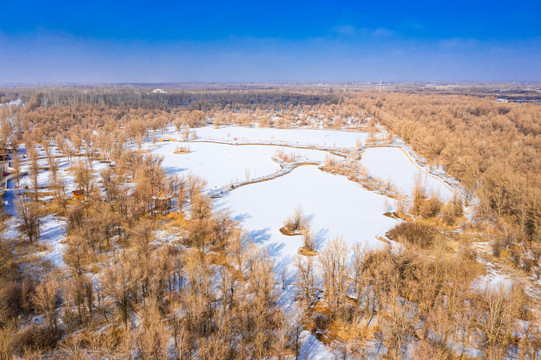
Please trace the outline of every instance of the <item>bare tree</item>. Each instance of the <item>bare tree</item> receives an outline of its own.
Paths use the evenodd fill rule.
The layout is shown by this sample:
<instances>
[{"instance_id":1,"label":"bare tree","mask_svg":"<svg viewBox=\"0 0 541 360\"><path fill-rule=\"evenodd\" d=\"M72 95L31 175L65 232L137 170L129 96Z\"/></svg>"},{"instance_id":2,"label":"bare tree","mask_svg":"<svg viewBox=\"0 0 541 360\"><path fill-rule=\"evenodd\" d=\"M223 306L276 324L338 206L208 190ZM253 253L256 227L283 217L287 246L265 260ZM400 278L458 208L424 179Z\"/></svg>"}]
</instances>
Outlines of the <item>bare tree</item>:
<instances>
[{"instance_id":1,"label":"bare tree","mask_svg":"<svg viewBox=\"0 0 541 360\"><path fill-rule=\"evenodd\" d=\"M34 200L38 202L39 180L39 173L38 154L33 145L28 149L28 153L30 161L29 173L29 177L31 181L31 188L34 193Z\"/></svg>"},{"instance_id":2,"label":"bare tree","mask_svg":"<svg viewBox=\"0 0 541 360\"><path fill-rule=\"evenodd\" d=\"M245 234L242 229L236 228L232 234L228 239L226 246L226 253L232 258L238 272L242 273L247 251L248 244L249 242Z\"/></svg>"},{"instance_id":3,"label":"bare tree","mask_svg":"<svg viewBox=\"0 0 541 360\"><path fill-rule=\"evenodd\" d=\"M297 255L295 263L297 270L297 278L298 288L299 294L303 300L306 308L310 305L313 300L315 293L315 273L313 257L311 256L307 256Z\"/></svg>"},{"instance_id":4,"label":"bare tree","mask_svg":"<svg viewBox=\"0 0 541 360\"><path fill-rule=\"evenodd\" d=\"M284 227L285 231L292 234L297 233L305 228L307 220L306 219L303 213L302 207L298 206L295 210L293 215L284 221Z\"/></svg>"},{"instance_id":5,"label":"bare tree","mask_svg":"<svg viewBox=\"0 0 541 360\"><path fill-rule=\"evenodd\" d=\"M401 358L404 347L412 333L413 329L412 314L413 316L413 306L405 300L401 300L398 295L397 289L393 288L385 298L385 304L380 318L385 321L382 324L383 342L387 349L387 358L392 359L399 359Z\"/></svg>"},{"instance_id":6,"label":"bare tree","mask_svg":"<svg viewBox=\"0 0 541 360\"><path fill-rule=\"evenodd\" d=\"M30 200L26 194L21 194L20 198L16 202L16 206L17 210L21 217L22 222L19 226L19 228L27 237L30 242L33 242L38 240L40 236L40 225L41 211L39 203Z\"/></svg>"},{"instance_id":7,"label":"bare tree","mask_svg":"<svg viewBox=\"0 0 541 360\"><path fill-rule=\"evenodd\" d=\"M138 260L125 254L124 257L118 257L115 261L108 264L100 276L101 283L103 287L104 294L111 297L119 319L127 326L130 313L134 309L137 302L137 297L136 290L138 278L136 270L137 268Z\"/></svg>"},{"instance_id":8,"label":"bare tree","mask_svg":"<svg viewBox=\"0 0 541 360\"><path fill-rule=\"evenodd\" d=\"M90 196L89 195L93 188L94 180L94 175L89 161L83 160L79 160L76 165L72 166L72 171L74 176L74 180L80 189L84 191L85 196Z\"/></svg>"},{"instance_id":9,"label":"bare tree","mask_svg":"<svg viewBox=\"0 0 541 360\"><path fill-rule=\"evenodd\" d=\"M48 326L50 327L52 334L55 334L58 328L58 321L56 311L56 306L58 299L58 294L59 286L56 280L52 279L38 285L32 298L32 301L36 309L46 317Z\"/></svg>"},{"instance_id":10,"label":"bare tree","mask_svg":"<svg viewBox=\"0 0 541 360\"><path fill-rule=\"evenodd\" d=\"M348 271L347 260L347 246L341 238L333 239L322 252L319 258L322 271L323 281L324 286L325 286L327 299L330 307L337 308L342 302L345 295L346 287L346 276Z\"/></svg>"},{"instance_id":11,"label":"bare tree","mask_svg":"<svg viewBox=\"0 0 541 360\"><path fill-rule=\"evenodd\" d=\"M504 355L508 345L509 333L518 314L523 302L518 297L523 297L521 288L516 286L511 289L502 288L492 289L487 287L475 303L479 307L477 313L481 315L475 318L475 327L480 332L487 358L497 358Z\"/></svg>"},{"instance_id":12,"label":"bare tree","mask_svg":"<svg viewBox=\"0 0 541 360\"><path fill-rule=\"evenodd\" d=\"M167 348L167 343L170 337L169 327L168 327L166 322L155 303L152 303L144 307L140 314L142 321L141 327L139 325L136 341L139 355L144 359L154 359L167 358L168 353Z\"/></svg>"},{"instance_id":13,"label":"bare tree","mask_svg":"<svg viewBox=\"0 0 541 360\"><path fill-rule=\"evenodd\" d=\"M17 189L20 185L21 169L21 163L19 154L17 150L16 149L14 153L12 156L12 164L14 171L14 175L16 182Z\"/></svg>"}]
</instances>

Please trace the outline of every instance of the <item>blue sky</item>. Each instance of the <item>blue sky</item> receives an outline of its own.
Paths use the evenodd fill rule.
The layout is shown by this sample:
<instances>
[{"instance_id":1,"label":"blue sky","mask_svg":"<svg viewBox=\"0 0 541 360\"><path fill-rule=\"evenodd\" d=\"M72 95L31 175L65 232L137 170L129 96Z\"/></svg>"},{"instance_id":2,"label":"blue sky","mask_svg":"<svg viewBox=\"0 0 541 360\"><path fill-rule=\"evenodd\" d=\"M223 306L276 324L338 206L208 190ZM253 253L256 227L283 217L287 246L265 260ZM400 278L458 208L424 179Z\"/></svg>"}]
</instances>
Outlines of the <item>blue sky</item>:
<instances>
[{"instance_id":1,"label":"blue sky","mask_svg":"<svg viewBox=\"0 0 541 360\"><path fill-rule=\"evenodd\" d=\"M500 1L340 1L202 1L198 2L170 1L52 1L0 0L0 83L48 83L79 82L102 83L129 82L167 82L368 81L541 81L541 1L504 2Z\"/></svg>"}]
</instances>

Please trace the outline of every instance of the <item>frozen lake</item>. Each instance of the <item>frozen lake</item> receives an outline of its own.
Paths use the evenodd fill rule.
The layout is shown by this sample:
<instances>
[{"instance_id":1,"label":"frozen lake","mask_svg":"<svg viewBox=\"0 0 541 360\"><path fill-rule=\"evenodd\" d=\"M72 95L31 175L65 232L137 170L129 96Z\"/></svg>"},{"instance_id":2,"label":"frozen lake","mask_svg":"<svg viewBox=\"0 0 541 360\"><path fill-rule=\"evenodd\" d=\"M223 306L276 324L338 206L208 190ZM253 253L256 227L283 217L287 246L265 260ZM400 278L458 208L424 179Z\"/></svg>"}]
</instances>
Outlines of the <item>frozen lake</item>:
<instances>
[{"instance_id":1,"label":"frozen lake","mask_svg":"<svg viewBox=\"0 0 541 360\"><path fill-rule=\"evenodd\" d=\"M396 220L384 216L386 197L364 189L343 177L330 174L308 165L299 167L288 174L275 180L248 185L237 189L215 202L217 210L230 210L233 217L240 221L256 243L267 246L273 256L290 261L302 245L302 236L285 236L279 232L285 219L293 214L296 207L300 205L311 221L311 229L316 237L320 249L325 246L326 241L341 235L349 247L359 242L370 249L385 244L375 238L379 235L383 236L385 232L396 224ZM394 202L388 198L389 203Z\"/></svg>"},{"instance_id":2,"label":"frozen lake","mask_svg":"<svg viewBox=\"0 0 541 360\"><path fill-rule=\"evenodd\" d=\"M376 147L374 148L368 148L363 152L361 162L366 168L371 176L377 177L384 181L390 179L392 184L397 188L399 192L405 195L411 195L415 185L416 179L420 179L425 186L428 196L432 193L438 194L442 200L447 200L453 197L453 194L449 187L441 180L429 174L413 163L401 148L393 147Z\"/></svg>"}]
</instances>

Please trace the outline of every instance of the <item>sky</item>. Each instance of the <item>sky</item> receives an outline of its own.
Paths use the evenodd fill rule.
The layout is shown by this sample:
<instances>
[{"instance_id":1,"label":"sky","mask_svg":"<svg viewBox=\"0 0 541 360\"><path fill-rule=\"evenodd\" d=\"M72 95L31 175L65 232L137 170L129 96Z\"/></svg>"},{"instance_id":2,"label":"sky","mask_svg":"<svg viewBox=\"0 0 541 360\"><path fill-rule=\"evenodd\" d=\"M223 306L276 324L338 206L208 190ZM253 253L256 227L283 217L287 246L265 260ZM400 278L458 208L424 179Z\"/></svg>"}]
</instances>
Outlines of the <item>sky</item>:
<instances>
[{"instance_id":1,"label":"sky","mask_svg":"<svg viewBox=\"0 0 541 360\"><path fill-rule=\"evenodd\" d=\"M441 81L522 81L541 82L541 0L528 0L519 2L466 0L394 1L317 1L203 1L140 1L90 0L86 1L0 0L0 84L12 84L170 82L180 83L201 82L288 82Z\"/></svg>"}]
</instances>

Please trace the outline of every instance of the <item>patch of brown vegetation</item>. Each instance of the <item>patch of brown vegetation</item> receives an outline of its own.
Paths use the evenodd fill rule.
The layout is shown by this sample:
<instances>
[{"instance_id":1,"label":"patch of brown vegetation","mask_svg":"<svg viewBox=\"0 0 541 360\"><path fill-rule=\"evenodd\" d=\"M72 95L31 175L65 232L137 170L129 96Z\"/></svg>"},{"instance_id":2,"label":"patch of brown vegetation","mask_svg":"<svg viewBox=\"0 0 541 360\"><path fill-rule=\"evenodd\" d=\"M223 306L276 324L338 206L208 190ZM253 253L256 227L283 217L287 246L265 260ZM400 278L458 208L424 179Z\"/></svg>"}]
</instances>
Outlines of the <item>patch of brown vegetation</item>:
<instances>
[{"instance_id":1,"label":"patch of brown vegetation","mask_svg":"<svg viewBox=\"0 0 541 360\"><path fill-rule=\"evenodd\" d=\"M409 222L414 221L414 219L411 215L398 212L385 212L383 215L390 218L395 219L400 219Z\"/></svg>"},{"instance_id":2,"label":"patch of brown vegetation","mask_svg":"<svg viewBox=\"0 0 541 360\"><path fill-rule=\"evenodd\" d=\"M304 247L299 248L298 252L300 255L307 256L317 256L319 251L313 250L308 249L303 246Z\"/></svg>"},{"instance_id":3,"label":"patch of brown vegetation","mask_svg":"<svg viewBox=\"0 0 541 360\"><path fill-rule=\"evenodd\" d=\"M397 225L385 234L392 240L397 241L402 243L406 242L412 245L418 246L422 248L427 248L433 245L436 238L440 233L439 229L435 226L430 224L418 221L412 222L403 222Z\"/></svg>"},{"instance_id":4,"label":"patch of brown vegetation","mask_svg":"<svg viewBox=\"0 0 541 360\"><path fill-rule=\"evenodd\" d=\"M176 154L185 154L190 153L190 147L188 146L178 146L173 153Z\"/></svg>"},{"instance_id":5,"label":"patch of brown vegetation","mask_svg":"<svg viewBox=\"0 0 541 360\"><path fill-rule=\"evenodd\" d=\"M301 228L297 230L293 231L289 231L287 227L285 225L278 230L284 235L289 236L297 236L302 235L302 231L303 229Z\"/></svg>"},{"instance_id":6,"label":"patch of brown vegetation","mask_svg":"<svg viewBox=\"0 0 541 360\"><path fill-rule=\"evenodd\" d=\"M369 191L374 191L385 195L394 199L398 199L402 197L393 186L390 186L380 179L374 177L370 177L365 167L358 160L348 160L338 161L327 159L324 165L319 168L322 170L334 174L346 176L350 180L360 185Z\"/></svg>"}]
</instances>

